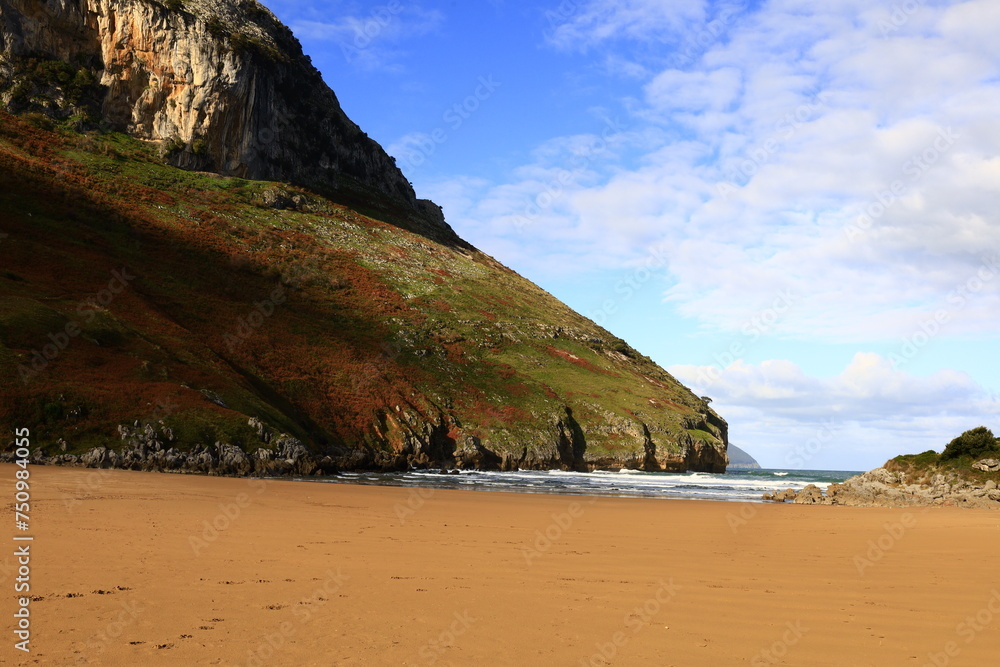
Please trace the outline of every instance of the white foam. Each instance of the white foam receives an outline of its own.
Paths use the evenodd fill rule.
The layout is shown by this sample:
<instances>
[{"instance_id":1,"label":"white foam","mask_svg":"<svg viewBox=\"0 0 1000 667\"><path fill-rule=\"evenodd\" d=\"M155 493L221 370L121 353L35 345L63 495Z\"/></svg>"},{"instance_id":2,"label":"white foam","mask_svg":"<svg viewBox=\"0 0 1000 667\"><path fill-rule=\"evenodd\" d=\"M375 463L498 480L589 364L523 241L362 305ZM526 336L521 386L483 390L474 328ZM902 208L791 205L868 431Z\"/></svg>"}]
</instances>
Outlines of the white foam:
<instances>
[{"instance_id":1,"label":"white foam","mask_svg":"<svg viewBox=\"0 0 1000 667\"><path fill-rule=\"evenodd\" d=\"M443 475L436 471L421 470L404 473L346 473L337 478L329 478L325 481L461 488L479 488L497 491L557 493L568 493L590 495L642 496L680 498L708 498L739 501L758 500L764 492L773 492L789 488L799 490L812 483L824 490L830 481L818 481L800 472L793 472L799 479L783 479L789 472L772 476L762 475L698 473L652 473L636 470L623 469L615 471L580 472L555 470L535 471L521 470L510 472L463 470L460 475Z\"/></svg>"}]
</instances>

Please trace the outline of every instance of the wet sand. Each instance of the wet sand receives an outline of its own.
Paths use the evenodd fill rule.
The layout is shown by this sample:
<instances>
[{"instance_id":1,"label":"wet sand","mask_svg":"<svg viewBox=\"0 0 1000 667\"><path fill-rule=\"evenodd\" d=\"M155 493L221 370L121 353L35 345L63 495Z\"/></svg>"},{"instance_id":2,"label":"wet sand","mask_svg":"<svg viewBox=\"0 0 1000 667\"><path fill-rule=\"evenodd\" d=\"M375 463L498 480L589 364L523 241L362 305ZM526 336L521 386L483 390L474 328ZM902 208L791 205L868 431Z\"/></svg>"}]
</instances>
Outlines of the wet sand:
<instances>
[{"instance_id":1,"label":"wet sand","mask_svg":"<svg viewBox=\"0 0 1000 667\"><path fill-rule=\"evenodd\" d=\"M16 651L10 629L0 653L2 664L213 665L931 665L989 665L1000 652L1000 512L940 508L910 510L579 497L355 486L37 467L31 468L31 531L14 530L14 465L0 465L10 545L13 535L31 535L31 654ZM0 560L8 629L13 628L17 563L11 547Z\"/></svg>"}]
</instances>

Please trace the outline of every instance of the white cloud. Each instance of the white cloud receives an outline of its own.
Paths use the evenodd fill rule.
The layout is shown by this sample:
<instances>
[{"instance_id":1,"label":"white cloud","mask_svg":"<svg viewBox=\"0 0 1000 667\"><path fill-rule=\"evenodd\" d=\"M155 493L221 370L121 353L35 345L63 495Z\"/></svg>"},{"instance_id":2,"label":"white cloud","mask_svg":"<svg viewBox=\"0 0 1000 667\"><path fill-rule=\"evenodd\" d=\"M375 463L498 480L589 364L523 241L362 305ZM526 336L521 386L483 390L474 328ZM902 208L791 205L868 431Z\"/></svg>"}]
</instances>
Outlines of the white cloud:
<instances>
[{"instance_id":1,"label":"white cloud","mask_svg":"<svg viewBox=\"0 0 1000 667\"><path fill-rule=\"evenodd\" d=\"M942 17L939 25L943 35L951 42L963 44L967 50L978 53L995 61L1000 59L1000 42L996 38L996 27L1000 22L1000 6L992 0L976 0L958 4L947 9Z\"/></svg>"},{"instance_id":2,"label":"white cloud","mask_svg":"<svg viewBox=\"0 0 1000 667\"><path fill-rule=\"evenodd\" d=\"M619 76L642 81L648 78L650 74L649 70L641 64L628 59L618 54L608 54L604 61L602 69L605 74L612 76Z\"/></svg>"},{"instance_id":3,"label":"white cloud","mask_svg":"<svg viewBox=\"0 0 1000 667\"><path fill-rule=\"evenodd\" d=\"M674 0L670 2L659 0L591 0L575 2L567 0L554 9L546 12L553 30L549 37L549 42L558 47L568 49L584 49L607 41L625 38L636 40L656 39L663 41L671 40L693 23L704 19L707 3L703 0Z\"/></svg>"},{"instance_id":4,"label":"white cloud","mask_svg":"<svg viewBox=\"0 0 1000 667\"><path fill-rule=\"evenodd\" d=\"M401 61L404 54L398 46L406 40L434 32L444 23L444 15L436 10L426 10L417 5L404 5L400 3L389 3L371 9L350 11L343 9L339 10L335 19L328 18L328 12L311 12L316 18L303 18L293 21L290 26L295 33L305 39L331 42L337 45L347 62L362 70L402 71Z\"/></svg>"},{"instance_id":5,"label":"white cloud","mask_svg":"<svg viewBox=\"0 0 1000 667\"><path fill-rule=\"evenodd\" d=\"M728 67L704 72L686 72L678 70L668 70L655 77L646 88L647 99L658 114L667 114L677 111L699 112L723 110L735 101L740 92L742 79L740 69Z\"/></svg>"},{"instance_id":6,"label":"white cloud","mask_svg":"<svg viewBox=\"0 0 1000 667\"><path fill-rule=\"evenodd\" d=\"M714 399L713 406L729 418L731 438L736 444L766 454L770 467L871 468L898 454L940 449L962 431L982 424L995 426L1000 415L1000 400L965 374L947 369L923 378L894 367L890 360L875 353L858 353L838 375L826 379L807 376L798 365L786 360L773 360L754 365L738 360L726 367L678 365L667 369L680 380Z\"/></svg>"},{"instance_id":7,"label":"white cloud","mask_svg":"<svg viewBox=\"0 0 1000 667\"><path fill-rule=\"evenodd\" d=\"M545 228L518 257L548 273L640 257L651 243L666 242L675 250L670 259L672 286L665 296L682 313L717 331L734 331L748 313L792 285L801 296L798 306L776 326L775 334L837 342L885 340L906 336L943 308L949 314L942 336L1000 334L1000 279L988 280L959 305L954 297L1000 249L1000 139L994 116L1000 104L1000 58L984 18L996 14L995 3L972 1L945 6L924 4L900 20L891 7L873 8L862 0L830 4L784 0L729 20L719 37L703 40L704 50L682 63L664 57L668 49L637 64L650 76L635 88L628 131L621 131L616 156L593 167L540 216ZM579 11L563 20L551 39L555 45L607 49L601 60L622 56L615 40L646 41L659 31L703 25L710 15L704 3L615 2L596 0L575 5ZM486 193L492 207L470 213L500 238L525 201L540 195L569 152L552 153L537 152L537 162L512 172L511 181ZM556 267L545 260L549 253L565 247L568 235L584 261Z\"/></svg>"}]
</instances>

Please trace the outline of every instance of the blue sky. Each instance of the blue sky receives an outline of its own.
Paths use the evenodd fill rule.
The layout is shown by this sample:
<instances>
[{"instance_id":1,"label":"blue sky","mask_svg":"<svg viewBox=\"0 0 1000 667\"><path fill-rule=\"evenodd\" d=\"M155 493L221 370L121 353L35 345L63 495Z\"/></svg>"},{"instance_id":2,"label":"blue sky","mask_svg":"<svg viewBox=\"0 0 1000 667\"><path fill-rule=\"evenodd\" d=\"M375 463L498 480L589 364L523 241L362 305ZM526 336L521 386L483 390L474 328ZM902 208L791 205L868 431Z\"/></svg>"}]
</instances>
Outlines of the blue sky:
<instances>
[{"instance_id":1,"label":"blue sky","mask_svg":"<svg viewBox=\"0 0 1000 667\"><path fill-rule=\"evenodd\" d=\"M1000 134L995 116L1000 104L1000 2L875 1L714 3L697 0L604 0L436 2L272 0L266 3L296 32L350 117L394 155L420 195L441 204L450 223L462 236L651 356L696 392L713 397L716 409L729 420L731 439L770 467L868 469L897 454L939 449L961 431L983 424L1000 431Z\"/></svg>"}]
</instances>

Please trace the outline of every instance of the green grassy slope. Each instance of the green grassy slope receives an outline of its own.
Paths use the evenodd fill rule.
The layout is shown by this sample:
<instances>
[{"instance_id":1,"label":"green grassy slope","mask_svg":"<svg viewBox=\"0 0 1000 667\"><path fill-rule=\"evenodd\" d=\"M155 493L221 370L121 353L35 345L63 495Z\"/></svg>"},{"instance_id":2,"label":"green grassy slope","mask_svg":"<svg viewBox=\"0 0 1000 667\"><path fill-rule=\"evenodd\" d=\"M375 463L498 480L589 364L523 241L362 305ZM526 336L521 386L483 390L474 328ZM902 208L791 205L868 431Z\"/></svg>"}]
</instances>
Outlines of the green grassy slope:
<instances>
[{"instance_id":1,"label":"green grassy slope","mask_svg":"<svg viewBox=\"0 0 1000 667\"><path fill-rule=\"evenodd\" d=\"M24 424L35 429L35 443L50 448L62 439L69 453L116 442L119 424L161 420L175 432L180 448L223 441L251 449L261 445L246 421L253 416L354 468L437 464L488 467L630 467L719 470L725 466L725 423L701 400L647 358L490 257L462 244L442 244L396 226L392 208L379 201L364 210L382 219L290 186L187 172L164 165L153 147L120 135L82 134L0 113L0 341L0 428L7 433Z\"/></svg>"}]
</instances>

